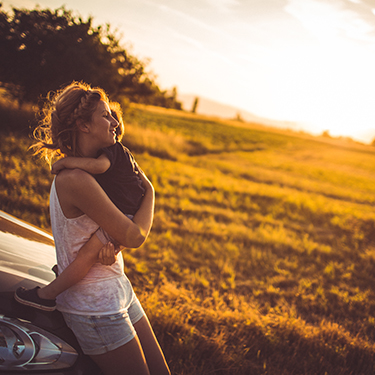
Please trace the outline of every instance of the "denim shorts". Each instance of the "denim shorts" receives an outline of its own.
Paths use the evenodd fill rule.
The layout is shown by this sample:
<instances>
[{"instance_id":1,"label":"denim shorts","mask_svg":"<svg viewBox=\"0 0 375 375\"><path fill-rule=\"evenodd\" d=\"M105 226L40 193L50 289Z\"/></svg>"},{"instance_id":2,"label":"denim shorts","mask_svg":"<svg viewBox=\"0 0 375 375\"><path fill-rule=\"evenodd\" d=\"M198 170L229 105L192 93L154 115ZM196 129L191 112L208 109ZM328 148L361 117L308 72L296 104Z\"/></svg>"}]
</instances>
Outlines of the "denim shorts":
<instances>
[{"instance_id":1,"label":"denim shorts","mask_svg":"<svg viewBox=\"0 0 375 375\"><path fill-rule=\"evenodd\" d=\"M135 297L127 311L109 315L93 316L79 315L62 312L67 325L74 333L84 353L88 355L99 355L113 350L131 341L137 335L133 325L146 315L138 299Z\"/></svg>"}]
</instances>

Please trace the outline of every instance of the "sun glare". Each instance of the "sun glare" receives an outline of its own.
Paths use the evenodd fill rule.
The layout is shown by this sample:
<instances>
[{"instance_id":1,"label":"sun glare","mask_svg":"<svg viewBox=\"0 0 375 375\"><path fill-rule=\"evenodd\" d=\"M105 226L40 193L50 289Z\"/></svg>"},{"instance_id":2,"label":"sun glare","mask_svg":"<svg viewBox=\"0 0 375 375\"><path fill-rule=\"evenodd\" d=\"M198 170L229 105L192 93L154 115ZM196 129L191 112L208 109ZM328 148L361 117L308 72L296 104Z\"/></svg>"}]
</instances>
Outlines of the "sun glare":
<instances>
[{"instance_id":1,"label":"sun glare","mask_svg":"<svg viewBox=\"0 0 375 375\"><path fill-rule=\"evenodd\" d=\"M266 86L269 92L267 114L276 119L294 121L305 124L311 124L308 130L315 134L327 130L333 135L342 135L356 138L361 137L364 130L373 127L373 109L372 98L366 95L369 86L375 87L375 78L368 74L374 61L370 51L365 51L337 36L333 39L313 45L296 48L292 46L280 50L277 58L277 63L272 67L271 72L266 78ZM270 108L274 108L271 114Z\"/></svg>"}]
</instances>

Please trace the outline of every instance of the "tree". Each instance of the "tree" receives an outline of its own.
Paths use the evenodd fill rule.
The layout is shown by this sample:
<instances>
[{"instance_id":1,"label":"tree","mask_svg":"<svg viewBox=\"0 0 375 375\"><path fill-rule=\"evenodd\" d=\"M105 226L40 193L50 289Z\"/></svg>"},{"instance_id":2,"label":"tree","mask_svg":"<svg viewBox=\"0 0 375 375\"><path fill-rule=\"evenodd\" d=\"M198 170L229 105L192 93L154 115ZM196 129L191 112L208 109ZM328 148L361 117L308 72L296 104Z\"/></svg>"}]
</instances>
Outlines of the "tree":
<instances>
[{"instance_id":1,"label":"tree","mask_svg":"<svg viewBox=\"0 0 375 375\"><path fill-rule=\"evenodd\" d=\"M0 81L2 85L10 90L20 103L24 101L35 101L40 94L45 94L49 91L74 80L82 80L90 83L95 86L100 86L109 92L116 94L136 89L138 82L144 73L143 64L135 58L129 55L120 47L117 38L110 32L109 26L93 28L91 17L86 21L73 16L71 12L61 8L54 11L46 10L22 10L13 8L13 17L1 12L2 27L0 31L0 60L1 64Z\"/></svg>"},{"instance_id":2,"label":"tree","mask_svg":"<svg viewBox=\"0 0 375 375\"><path fill-rule=\"evenodd\" d=\"M160 89L154 82L150 80L146 80L143 85L148 85L147 89L151 94L146 95L137 97L135 101L145 104L180 110L182 109L182 103L177 101L177 88L175 87L173 88L171 93L169 93L166 90L162 91Z\"/></svg>"},{"instance_id":3,"label":"tree","mask_svg":"<svg viewBox=\"0 0 375 375\"><path fill-rule=\"evenodd\" d=\"M147 75L145 71L145 64L127 52L120 44L120 39L110 30L110 25L93 27L91 17L85 21L81 18L74 16L72 12L62 7L54 11L37 9L31 10L13 8L13 15L0 11L0 86L5 87L12 96L21 104L25 101L36 102L40 96L69 83L74 80L87 82L94 86L99 86L103 88L115 99L125 96L134 101L141 97L152 96L156 91L157 86Z\"/></svg>"},{"instance_id":4,"label":"tree","mask_svg":"<svg viewBox=\"0 0 375 375\"><path fill-rule=\"evenodd\" d=\"M196 97L193 103L192 109L191 111L192 113L196 113L197 106L198 106L199 99L200 98Z\"/></svg>"},{"instance_id":5,"label":"tree","mask_svg":"<svg viewBox=\"0 0 375 375\"><path fill-rule=\"evenodd\" d=\"M243 118L242 117L240 112L237 112L235 119L236 121L240 122L244 122Z\"/></svg>"}]
</instances>

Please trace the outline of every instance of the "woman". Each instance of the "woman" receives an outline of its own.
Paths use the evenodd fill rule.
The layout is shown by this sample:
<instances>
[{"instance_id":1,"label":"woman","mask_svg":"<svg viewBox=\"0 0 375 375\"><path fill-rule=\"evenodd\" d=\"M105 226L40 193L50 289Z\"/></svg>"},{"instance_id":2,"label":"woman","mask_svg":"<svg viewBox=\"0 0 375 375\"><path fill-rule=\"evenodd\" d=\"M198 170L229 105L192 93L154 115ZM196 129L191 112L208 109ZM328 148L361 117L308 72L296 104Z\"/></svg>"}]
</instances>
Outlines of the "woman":
<instances>
[{"instance_id":1,"label":"woman","mask_svg":"<svg viewBox=\"0 0 375 375\"><path fill-rule=\"evenodd\" d=\"M121 253L117 255L115 263L108 267L98 262L98 246L91 246L92 251L85 249L85 259L93 265L84 279L58 296L57 307L63 314L68 326L73 330L84 352L92 358L106 374L170 374L162 352L148 320L123 270L123 261ZM95 234L99 227L120 244L129 248L138 247L146 240L152 226L154 206L154 188L142 171L140 175L145 191L140 208L131 220L116 207L93 177L85 171L77 169L64 169L57 175L52 184L50 196L50 206L51 224L55 242L59 273L63 271L76 257L80 249L87 241L100 243L99 237ZM44 112L44 119L34 134L40 143L35 145L37 152L42 154L50 164L54 156L97 157L101 149L115 144L117 121L112 117L107 96L102 89L92 89L86 84L74 82L63 90L50 98Z\"/></svg>"}]
</instances>

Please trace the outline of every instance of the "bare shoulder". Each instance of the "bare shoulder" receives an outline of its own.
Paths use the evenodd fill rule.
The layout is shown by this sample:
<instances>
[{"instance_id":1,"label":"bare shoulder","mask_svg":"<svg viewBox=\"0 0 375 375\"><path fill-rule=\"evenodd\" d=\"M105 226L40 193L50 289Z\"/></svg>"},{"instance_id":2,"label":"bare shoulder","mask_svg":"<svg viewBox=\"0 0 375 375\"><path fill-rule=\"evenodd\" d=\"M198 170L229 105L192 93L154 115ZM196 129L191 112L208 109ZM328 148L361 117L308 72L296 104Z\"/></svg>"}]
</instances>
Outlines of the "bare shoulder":
<instances>
[{"instance_id":1,"label":"bare shoulder","mask_svg":"<svg viewBox=\"0 0 375 375\"><path fill-rule=\"evenodd\" d=\"M96 203L101 200L104 193L94 178L88 173L79 169L73 169L71 170L67 169L61 171L56 177L56 188L60 203L65 216L70 218L79 216L83 213L89 214L91 207L95 207Z\"/></svg>"},{"instance_id":2,"label":"bare shoulder","mask_svg":"<svg viewBox=\"0 0 375 375\"><path fill-rule=\"evenodd\" d=\"M59 196L60 197L68 202L77 203L76 200L82 199L86 199L88 196L88 192L92 192L97 190L100 187L92 175L80 169L65 169L60 172L56 177L56 189Z\"/></svg>"},{"instance_id":3,"label":"bare shoulder","mask_svg":"<svg viewBox=\"0 0 375 375\"><path fill-rule=\"evenodd\" d=\"M56 184L58 188L63 189L76 189L81 187L84 188L86 184L93 183L94 179L89 173L81 169L63 169L56 177Z\"/></svg>"}]
</instances>

